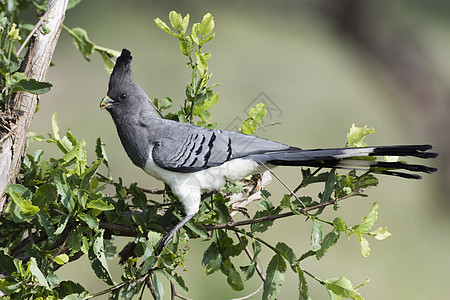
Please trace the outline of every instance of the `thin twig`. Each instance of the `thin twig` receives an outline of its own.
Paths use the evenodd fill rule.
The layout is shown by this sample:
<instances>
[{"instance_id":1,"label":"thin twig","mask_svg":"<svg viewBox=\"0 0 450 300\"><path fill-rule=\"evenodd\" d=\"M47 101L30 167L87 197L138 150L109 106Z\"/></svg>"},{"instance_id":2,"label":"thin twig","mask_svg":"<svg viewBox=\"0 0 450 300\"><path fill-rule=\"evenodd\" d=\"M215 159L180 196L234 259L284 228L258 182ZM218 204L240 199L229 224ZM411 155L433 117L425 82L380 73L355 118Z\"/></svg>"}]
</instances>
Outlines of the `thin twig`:
<instances>
[{"instance_id":1,"label":"thin twig","mask_svg":"<svg viewBox=\"0 0 450 300\"><path fill-rule=\"evenodd\" d=\"M251 293L245 296L238 298L234 298L230 300L241 300L248 299L257 294L262 288L264 286L264 282L261 282L261 284L258 289Z\"/></svg>"},{"instance_id":2,"label":"thin twig","mask_svg":"<svg viewBox=\"0 0 450 300\"><path fill-rule=\"evenodd\" d=\"M266 280L265 276L264 276L263 272L259 266L258 262L256 265L256 270L262 281L265 282ZM248 246L246 246L244 250L248 257L249 257L250 261L253 261L254 257L250 250ZM241 237L243 235L239 232L234 231L239 241L241 241ZM232 217L231 216L230 219L233 223L234 221Z\"/></svg>"},{"instance_id":3,"label":"thin twig","mask_svg":"<svg viewBox=\"0 0 450 300\"><path fill-rule=\"evenodd\" d=\"M19 56L21 52L34 34L40 27L42 24L46 19L51 10L55 5L57 2L58 1L53 1L47 9L40 19L36 24L32 30L26 38L19 49L16 53L17 56Z\"/></svg>"},{"instance_id":4,"label":"thin twig","mask_svg":"<svg viewBox=\"0 0 450 300\"><path fill-rule=\"evenodd\" d=\"M281 125L282 123L278 121L277 122L273 122L273 123L266 124L256 127L256 131L257 130L273 126L277 125Z\"/></svg>"},{"instance_id":5,"label":"thin twig","mask_svg":"<svg viewBox=\"0 0 450 300\"><path fill-rule=\"evenodd\" d=\"M263 222L268 221L272 221L278 219L292 216L297 214L291 211L282 214L274 215L268 215L263 217L235 222L231 222L213 225L205 225L204 228L209 231L216 229L232 229L239 226L249 225ZM300 209L297 213L304 214L310 211L331 205L335 204L335 203L340 201L354 196L361 195L367 188L365 189L360 189L340 198L336 199L332 199L328 201L311 206Z\"/></svg>"},{"instance_id":6,"label":"thin twig","mask_svg":"<svg viewBox=\"0 0 450 300\"><path fill-rule=\"evenodd\" d=\"M5 136L3 136L0 140L0 145L13 134L13 133L18 126L19 125L14 125Z\"/></svg>"},{"instance_id":7,"label":"thin twig","mask_svg":"<svg viewBox=\"0 0 450 300\"><path fill-rule=\"evenodd\" d=\"M117 231L121 234L118 235L125 236L129 236L133 237L136 236L136 232L133 229L133 228L123 225L105 222L100 222L99 225L100 228L109 230L113 231Z\"/></svg>"},{"instance_id":8,"label":"thin twig","mask_svg":"<svg viewBox=\"0 0 450 300\"><path fill-rule=\"evenodd\" d=\"M140 188L144 193L155 194L163 194L164 192L164 190L158 189L157 188L149 189L140 187Z\"/></svg>"},{"instance_id":9,"label":"thin twig","mask_svg":"<svg viewBox=\"0 0 450 300\"><path fill-rule=\"evenodd\" d=\"M260 163L275 177L295 198L301 205L304 208L306 208L306 206L295 194L281 179L281 178L278 177L270 168L260 161L258 162Z\"/></svg>"}]
</instances>

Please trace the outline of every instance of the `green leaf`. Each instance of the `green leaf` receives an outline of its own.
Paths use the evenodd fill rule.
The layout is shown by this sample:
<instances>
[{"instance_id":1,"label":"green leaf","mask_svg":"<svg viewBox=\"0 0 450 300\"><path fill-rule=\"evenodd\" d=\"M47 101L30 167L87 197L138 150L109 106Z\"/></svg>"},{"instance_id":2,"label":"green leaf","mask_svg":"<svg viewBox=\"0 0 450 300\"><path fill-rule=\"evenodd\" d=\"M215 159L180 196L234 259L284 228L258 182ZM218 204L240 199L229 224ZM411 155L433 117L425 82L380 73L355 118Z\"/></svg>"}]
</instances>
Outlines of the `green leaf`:
<instances>
[{"instance_id":1,"label":"green leaf","mask_svg":"<svg viewBox=\"0 0 450 300\"><path fill-rule=\"evenodd\" d=\"M95 230L98 229L99 224L99 220L96 218L88 215L84 213L80 213L79 215L78 213L78 218L87 224L89 227L90 228Z\"/></svg>"},{"instance_id":2,"label":"green leaf","mask_svg":"<svg viewBox=\"0 0 450 300\"><path fill-rule=\"evenodd\" d=\"M368 128L366 124L364 127L356 127L353 123L352 126L349 131L347 135L347 147L367 147L367 144L363 142L364 139L367 135L375 132L373 126L372 128Z\"/></svg>"},{"instance_id":3,"label":"green leaf","mask_svg":"<svg viewBox=\"0 0 450 300\"><path fill-rule=\"evenodd\" d=\"M298 275L299 281L299 300L311 300L311 298L309 296L309 291L308 284L304 275L304 273L302 269L297 265L296 267L296 271Z\"/></svg>"},{"instance_id":4,"label":"green leaf","mask_svg":"<svg viewBox=\"0 0 450 300\"><path fill-rule=\"evenodd\" d=\"M383 240L392 235L387 229L386 227L379 227L374 231L367 233L370 235L374 237L378 240Z\"/></svg>"},{"instance_id":5,"label":"green leaf","mask_svg":"<svg viewBox=\"0 0 450 300\"><path fill-rule=\"evenodd\" d=\"M39 208L43 208L48 204L55 200L57 196L56 192L55 187L53 184L49 183L45 183L38 188L35 193L32 200L33 204L39 207Z\"/></svg>"},{"instance_id":6,"label":"green leaf","mask_svg":"<svg viewBox=\"0 0 450 300\"><path fill-rule=\"evenodd\" d=\"M96 45L94 45L94 50L98 52L102 57L104 61L104 66L107 72L110 73L112 72L115 64L112 58L117 57L119 57L121 53L119 51L103 47Z\"/></svg>"},{"instance_id":7,"label":"green leaf","mask_svg":"<svg viewBox=\"0 0 450 300\"><path fill-rule=\"evenodd\" d=\"M0 269L1 269L9 273L10 274L16 271L16 268L14 264L14 258L10 256L7 254L5 254L3 250L0 250Z\"/></svg>"},{"instance_id":8,"label":"green leaf","mask_svg":"<svg viewBox=\"0 0 450 300\"><path fill-rule=\"evenodd\" d=\"M232 289L236 291L240 291L244 289L244 284L242 278L239 273L239 272L233 269L230 269L228 273L227 280L228 284L232 287Z\"/></svg>"},{"instance_id":9,"label":"green leaf","mask_svg":"<svg viewBox=\"0 0 450 300\"><path fill-rule=\"evenodd\" d=\"M284 281L284 274L286 270L286 264L284 258L280 254L276 254L271 260L268 265L266 273L266 281L264 282L263 293L262 299L273 299L277 298L280 293L283 281Z\"/></svg>"},{"instance_id":10,"label":"green leaf","mask_svg":"<svg viewBox=\"0 0 450 300\"><path fill-rule=\"evenodd\" d=\"M89 60L89 56L93 54L95 48L95 44L91 41L89 39L87 33L84 29L78 27L67 30L72 37L73 38L73 42L76 47L82 54L85 58Z\"/></svg>"},{"instance_id":11,"label":"green leaf","mask_svg":"<svg viewBox=\"0 0 450 300\"><path fill-rule=\"evenodd\" d=\"M56 140L60 140L59 132L59 128L57 120L57 112L54 112L52 116L52 127L53 135Z\"/></svg>"},{"instance_id":12,"label":"green leaf","mask_svg":"<svg viewBox=\"0 0 450 300\"><path fill-rule=\"evenodd\" d=\"M204 15L204 16L201 23L199 25L199 33L205 36L209 34L213 31L214 27L214 20L213 16L209 13L208 13Z\"/></svg>"},{"instance_id":13,"label":"green leaf","mask_svg":"<svg viewBox=\"0 0 450 300\"><path fill-rule=\"evenodd\" d=\"M104 280L107 284L112 285L114 284L109 270L105 254L103 238L103 230L100 230L93 238L89 248L88 257L91 263L91 266L98 278Z\"/></svg>"},{"instance_id":14,"label":"green leaf","mask_svg":"<svg viewBox=\"0 0 450 300\"><path fill-rule=\"evenodd\" d=\"M216 93L207 98L207 99L200 104L194 106L194 114L201 116L201 112L202 112L206 111L210 109L217 103L219 99L219 95Z\"/></svg>"},{"instance_id":15,"label":"green leaf","mask_svg":"<svg viewBox=\"0 0 450 300\"><path fill-rule=\"evenodd\" d=\"M321 259L325 254L337 241L339 237L339 233L333 230L326 235L325 236L321 244L321 248L316 252L316 257L317 259Z\"/></svg>"},{"instance_id":16,"label":"green leaf","mask_svg":"<svg viewBox=\"0 0 450 300\"><path fill-rule=\"evenodd\" d=\"M22 216L25 221L29 221L33 219L36 214L40 211L39 207L33 205L31 200L28 200L23 198L15 191L10 191L9 195L10 195L12 199L19 209Z\"/></svg>"},{"instance_id":17,"label":"green leaf","mask_svg":"<svg viewBox=\"0 0 450 300\"><path fill-rule=\"evenodd\" d=\"M318 251L320 248L321 250L322 234L322 229L323 225L318 221L319 220L313 219L313 225L311 233L311 250L316 251Z\"/></svg>"},{"instance_id":18,"label":"green leaf","mask_svg":"<svg viewBox=\"0 0 450 300\"><path fill-rule=\"evenodd\" d=\"M153 286L157 297L155 298L158 300L163 300L164 298L164 290L162 282L159 280L155 273L153 275Z\"/></svg>"},{"instance_id":19,"label":"green leaf","mask_svg":"<svg viewBox=\"0 0 450 300\"><path fill-rule=\"evenodd\" d=\"M172 32L166 23L161 20L162 19L156 18L154 21L158 27L165 31L166 32L177 38L181 37L177 34Z\"/></svg>"},{"instance_id":20,"label":"green leaf","mask_svg":"<svg viewBox=\"0 0 450 300\"><path fill-rule=\"evenodd\" d=\"M17 72L12 75L7 77L6 78L6 85L11 87L11 92L15 92L24 91L34 94L40 95L48 92L52 88L52 84L45 82L40 82L34 79L27 80L26 74Z\"/></svg>"},{"instance_id":21,"label":"green leaf","mask_svg":"<svg viewBox=\"0 0 450 300\"><path fill-rule=\"evenodd\" d=\"M176 29L181 29L182 25L182 18L181 14L180 14L175 11L171 11L169 14L169 19L171 23L172 26Z\"/></svg>"},{"instance_id":22,"label":"green leaf","mask_svg":"<svg viewBox=\"0 0 450 300\"><path fill-rule=\"evenodd\" d=\"M11 196L10 192L15 192L21 197L25 199L30 200L32 197L33 196L31 192L28 188L23 185L19 184L9 184L5 190L5 193L9 194Z\"/></svg>"},{"instance_id":23,"label":"green leaf","mask_svg":"<svg viewBox=\"0 0 450 300\"><path fill-rule=\"evenodd\" d=\"M276 248L277 249L281 252L282 256L292 265L296 264L296 256L292 249L286 244L282 242L278 242L280 243L277 243Z\"/></svg>"},{"instance_id":24,"label":"green leaf","mask_svg":"<svg viewBox=\"0 0 450 300\"><path fill-rule=\"evenodd\" d=\"M251 224L250 228L252 233L258 232L262 233L266 231L269 227L273 225L274 221L272 220L268 220L270 221L265 221ZM270 213L268 210L264 210L262 211L257 211L254 216L253 219L255 219L263 217L270 215Z\"/></svg>"},{"instance_id":25,"label":"green leaf","mask_svg":"<svg viewBox=\"0 0 450 300\"><path fill-rule=\"evenodd\" d=\"M116 208L111 204L109 204L100 199L90 201L87 205L87 208L90 208L102 211L106 211L113 210Z\"/></svg>"},{"instance_id":26,"label":"green leaf","mask_svg":"<svg viewBox=\"0 0 450 300\"><path fill-rule=\"evenodd\" d=\"M66 11L67 10L68 10L74 7L80 3L82 1L80 0L69 0L68 3Z\"/></svg>"},{"instance_id":27,"label":"green leaf","mask_svg":"<svg viewBox=\"0 0 450 300\"><path fill-rule=\"evenodd\" d=\"M180 49L184 55L189 57L191 53L193 50L194 44L191 36L186 36L186 38L181 40L180 43Z\"/></svg>"},{"instance_id":28,"label":"green leaf","mask_svg":"<svg viewBox=\"0 0 450 300\"><path fill-rule=\"evenodd\" d=\"M61 254L55 257L54 262L55 262L60 265L63 265L69 261L69 257L68 255L63 253L64 254Z\"/></svg>"},{"instance_id":29,"label":"green leaf","mask_svg":"<svg viewBox=\"0 0 450 300\"><path fill-rule=\"evenodd\" d=\"M173 282L176 282L179 287L185 292L187 293L188 292L188 288L185 283L184 279L176 273L174 272L170 273L165 269L162 271L166 278Z\"/></svg>"},{"instance_id":30,"label":"green leaf","mask_svg":"<svg viewBox=\"0 0 450 300\"><path fill-rule=\"evenodd\" d=\"M336 229L347 234L347 232L348 228L346 224L340 217L336 217L333 221L333 223Z\"/></svg>"},{"instance_id":31,"label":"green leaf","mask_svg":"<svg viewBox=\"0 0 450 300\"><path fill-rule=\"evenodd\" d=\"M22 63L23 58L18 57L14 52L11 52L11 55L8 60L8 58L7 53L0 53L0 72L5 78L7 74L10 74L16 72L20 67L21 61Z\"/></svg>"},{"instance_id":32,"label":"green leaf","mask_svg":"<svg viewBox=\"0 0 450 300\"><path fill-rule=\"evenodd\" d=\"M356 233L360 241L361 253L363 257L368 257L370 254L370 248L368 240L363 236L357 232Z\"/></svg>"},{"instance_id":33,"label":"green leaf","mask_svg":"<svg viewBox=\"0 0 450 300\"><path fill-rule=\"evenodd\" d=\"M266 104L262 103L259 103L249 110L248 114L249 118L242 122L241 127L242 125L241 131L242 133L247 134L253 134L253 133L257 128L259 124L265 116L266 114Z\"/></svg>"},{"instance_id":34,"label":"green leaf","mask_svg":"<svg viewBox=\"0 0 450 300\"><path fill-rule=\"evenodd\" d=\"M240 267L241 269L244 273L244 279L247 280L248 280L253 276L257 266L258 261L257 258L258 255L261 251L261 245L257 240L253 240L252 244L253 252L253 258L251 262L248 266L242 266Z\"/></svg>"},{"instance_id":35,"label":"green leaf","mask_svg":"<svg viewBox=\"0 0 450 300\"><path fill-rule=\"evenodd\" d=\"M190 16L188 13L183 19L182 22L182 26L181 26L182 28L180 33L183 35L184 35L187 29L189 24Z\"/></svg>"},{"instance_id":36,"label":"green leaf","mask_svg":"<svg viewBox=\"0 0 450 300\"><path fill-rule=\"evenodd\" d=\"M51 289L50 288L47 281L45 277L37 265L36 259L35 257L31 257L29 263L30 271L33 276L35 276L39 283L41 285L47 288L47 289Z\"/></svg>"},{"instance_id":37,"label":"green leaf","mask_svg":"<svg viewBox=\"0 0 450 300\"><path fill-rule=\"evenodd\" d=\"M369 231L373 226L377 219L378 214L377 210L379 206L378 207L378 202L375 202L372 206L372 207L368 215L362 219L362 222L358 225L353 226L352 229L360 233L365 233Z\"/></svg>"},{"instance_id":38,"label":"green leaf","mask_svg":"<svg viewBox=\"0 0 450 300\"><path fill-rule=\"evenodd\" d=\"M341 278L331 278L324 281L324 284L326 288L334 293L334 294L348 298L363 300L363 299L358 293L357 289L355 289L350 281L344 277L339 277Z\"/></svg>"}]
</instances>

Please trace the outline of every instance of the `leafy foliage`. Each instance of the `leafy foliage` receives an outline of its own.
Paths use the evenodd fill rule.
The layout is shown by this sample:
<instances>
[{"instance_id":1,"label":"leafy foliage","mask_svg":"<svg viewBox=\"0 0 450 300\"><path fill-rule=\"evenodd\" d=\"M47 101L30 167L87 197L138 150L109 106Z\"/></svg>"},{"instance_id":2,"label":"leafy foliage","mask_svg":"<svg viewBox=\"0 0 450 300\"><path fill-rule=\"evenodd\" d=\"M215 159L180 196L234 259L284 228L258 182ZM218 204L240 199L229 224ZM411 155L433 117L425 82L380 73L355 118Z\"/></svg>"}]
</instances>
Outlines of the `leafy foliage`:
<instances>
[{"instance_id":1,"label":"leafy foliage","mask_svg":"<svg viewBox=\"0 0 450 300\"><path fill-rule=\"evenodd\" d=\"M282 285L288 272L293 272L298 277L299 299L309 299L309 279L316 281L326 289L332 299L363 299L358 289L368 282L355 287L344 276L323 280L317 277L302 264L307 259L322 259L339 240L342 235L349 237L355 235L360 242L361 253L365 258L370 254L369 241L371 237L381 240L391 235L384 227L373 230L378 214L378 203L373 204L368 214L357 224L350 226L337 214L342 201L355 196L366 197L365 190L379 183L371 173L358 174L353 170L344 175L333 171L302 169L299 175L299 186L293 190L295 194L312 185L321 186L322 192L315 196L297 196L289 192L276 204L268 191L262 190L257 212L248 220L249 228L241 228L239 222L230 221L231 206L226 195L242 192L243 183L229 183L222 190L203 200L199 213L178 232L161 254L155 252L166 230L182 218L182 206L167 188L162 192L163 202L153 201L153 192L134 185L124 186L121 179L113 180L109 167L110 163L100 138L96 140L94 160L89 160L85 141L78 139L69 131L61 135L55 113L52 119L53 132L47 137L30 132L29 142L37 141L50 143L60 150L60 156L46 159L42 150L26 155L16 184L9 186L7 190L10 200L5 215L0 217L0 292L12 299L83 299L108 294L111 299L130 299L148 287L154 299L161 299L166 294L162 280L169 280L175 288L188 293L188 288L182 276L176 272L184 270L189 251L189 240L201 238L208 241L201 262L206 276L218 272L222 273L230 288L237 291L243 290L247 281L256 276L263 280L262 299L275 299L282 294ZM214 38L214 17L207 13L199 23L194 23L188 33L190 17L173 11L168 15L171 27L159 19L154 20L161 29L178 39L181 52L187 58L191 76L186 88L184 103L177 112L165 114L167 118L211 128L216 126L208 110L220 99L209 83L211 76L208 65L211 53L203 52L203 46ZM262 233L270 230L276 219L286 217L304 218L308 223L304 230L310 230L309 249L303 254L282 241L274 245L263 239ZM92 269L92 273L109 285L108 289L91 294L81 285L72 281L59 279L55 271L86 254ZM1 79L10 83L9 92L21 89L43 93L49 86L43 83L28 82L16 72L21 60L11 52L2 52L0 68L6 71ZM112 67L108 59L118 53L94 44L82 28L66 28L80 52L87 58L97 50L104 58L108 68ZM256 104L248 113L249 118L242 123L242 133L253 134L266 114L264 104ZM347 146L354 147L365 145L363 140L373 129L353 127L347 136ZM124 268L119 282L110 274L109 259L118 255ZM171 98L155 99L152 104L160 111L170 109L174 103ZM19 33L8 22L8 34L3 41L9 48L11 39L17 39ZM272 252L273 256L261 272L259 258L263 251ZM116 248L114 242L116 236L129 237L129 243L121 250ZM331 205L336 215L333 220L323 219L322 214ZM247 255L250 263L240 266L237 257ZM73 7L80 1L70 1Z\"/></svg>"}]
</instances>

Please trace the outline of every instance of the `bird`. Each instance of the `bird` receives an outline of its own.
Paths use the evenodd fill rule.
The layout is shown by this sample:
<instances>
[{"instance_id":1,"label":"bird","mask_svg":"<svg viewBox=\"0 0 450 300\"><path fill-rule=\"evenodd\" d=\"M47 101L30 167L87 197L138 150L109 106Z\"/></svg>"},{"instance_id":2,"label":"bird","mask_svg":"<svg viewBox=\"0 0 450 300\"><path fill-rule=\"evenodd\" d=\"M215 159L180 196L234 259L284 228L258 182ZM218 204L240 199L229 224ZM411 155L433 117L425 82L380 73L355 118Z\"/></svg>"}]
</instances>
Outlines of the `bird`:
<instances>
[{"instance_id":1,"label":"bird","mask_svg":"<svg viewBox=\"0 0 450 300\"><path fill-rule=\"evenodd\" d=\"M106 96L100 101L100 108L108 111L113 119L118 135L125 151L133 163L153 177L166 183L174 194L182 203L185 215L160 241L157 251L162 251L176 232L186 224L199 210L203 193L210 193L218 190L228 182L236 182L254 174L265 171L267 167L286 166L341 168L357 167L372 172L412 179L421 179L419 173L434 173L436 168L415 164L374 160L363 160L355 158L378 156L408 156L426 159L435 157L439 154L427 151L433 147L427 144L413 145L397 145L351 148L303 149L267 139L232 131L205 128L162 118L157 113L144 90L133 79L131 73L132 56L129 50L123 49L111 73Z\"/></svg>"}]
</instances>

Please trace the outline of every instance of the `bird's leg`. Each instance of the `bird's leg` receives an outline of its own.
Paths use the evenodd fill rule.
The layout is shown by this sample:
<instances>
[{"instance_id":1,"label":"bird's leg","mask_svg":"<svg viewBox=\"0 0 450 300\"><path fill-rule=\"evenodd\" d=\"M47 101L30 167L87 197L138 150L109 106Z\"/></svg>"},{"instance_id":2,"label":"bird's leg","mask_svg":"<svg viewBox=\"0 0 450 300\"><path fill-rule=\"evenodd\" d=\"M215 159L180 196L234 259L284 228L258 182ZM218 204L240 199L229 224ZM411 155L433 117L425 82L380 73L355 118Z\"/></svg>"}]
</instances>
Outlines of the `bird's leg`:
<instances>
[{"instance_id":1,"label":"bird's leg","mask_svg":"<svg viewBox=\"0 0 450 300\"><path fill-rule=\"evenodd\" d=\"M180 222L171 229L170 230L161 240L158 247L158 253L161 253L165 246L169 243L173 236L175 232L176 232L182 228L195 214L189 214L191 215L186 215Z\"/></svg>"}]
</instances>

